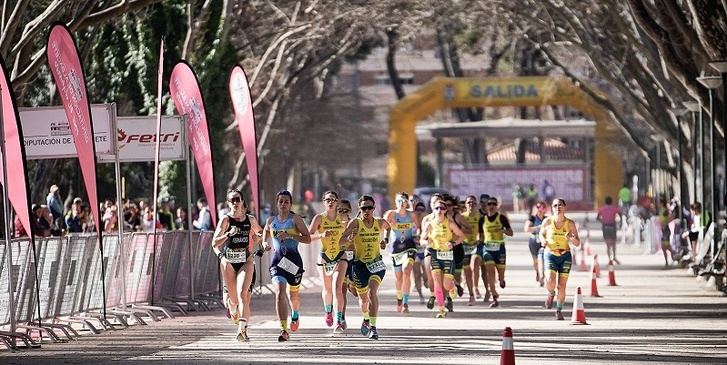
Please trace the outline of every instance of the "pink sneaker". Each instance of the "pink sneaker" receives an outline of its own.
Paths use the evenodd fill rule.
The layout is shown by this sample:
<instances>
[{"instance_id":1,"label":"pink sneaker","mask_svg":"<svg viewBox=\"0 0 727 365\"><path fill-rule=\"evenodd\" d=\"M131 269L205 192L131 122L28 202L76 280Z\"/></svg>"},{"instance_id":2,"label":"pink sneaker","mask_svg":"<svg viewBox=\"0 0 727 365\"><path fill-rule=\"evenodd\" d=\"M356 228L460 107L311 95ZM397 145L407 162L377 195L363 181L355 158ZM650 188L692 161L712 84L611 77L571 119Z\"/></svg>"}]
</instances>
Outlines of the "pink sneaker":
<instances>
[{"instance_id":1,"label":"pink sneaker","mask_svg":"<svg viewBox=\"0 0 727 365\"><path fill-rule=\"evenodd\" d=\"M332 326L334 321L333 318L332 312L326 312L325 319L326 324L329 328L330 327Z\"/></svg>"}]
</instances>

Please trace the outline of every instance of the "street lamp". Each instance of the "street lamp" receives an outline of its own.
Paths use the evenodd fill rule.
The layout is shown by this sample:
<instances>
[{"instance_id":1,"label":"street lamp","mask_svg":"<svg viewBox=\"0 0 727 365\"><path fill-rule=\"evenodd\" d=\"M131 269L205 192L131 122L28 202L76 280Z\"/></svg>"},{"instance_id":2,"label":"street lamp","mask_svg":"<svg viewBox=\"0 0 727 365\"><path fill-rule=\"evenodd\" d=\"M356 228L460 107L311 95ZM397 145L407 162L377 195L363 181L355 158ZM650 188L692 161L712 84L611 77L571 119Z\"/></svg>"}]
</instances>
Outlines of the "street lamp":
<instances>
[{"instance_id":1,"label":"street lamp","mask_svg":"<svg viewBox=\"0 0 727 365\"><path fill-rule=\"evenodd\" d=\"M725 174L725 179L727 182L727 60L716 60L709 62L709 65L718 71L721 75L723 90L723 116L722 125L723 127L725 148L723 152L723 163ZM727 201L724 201L725 206L727 210ZM727 186L724 188L727 189Z\"/></svg>"},{"instance_id":2,"label":"street lamp","mask_svg":"<svg viewBox=\"0 0 727 365\"><path fill-rule=\"evenodd\" d=\"M692 150L693 184L693 198L692 202L698 201L697 184L697 178L698 162L697 157L698 151L701 151L701 147L697 150L697 142L699 139L697 125L696 126L697 119L696 114L700 109L700 104L695 101L686 101L682 103L686 109L691 113L692 121ZM699 169L700 174L704 173Z\"/></svg>"},{"instance_id":3,"label":"street lamp","mask_svg":"<svg viewBox=\"0 0 727 365\"><path fill-rule=\"evenodd\" d=\"M679 196L680 205L679 214L680 221L683 227L685 226L684 217L683 215L684 205L688 198L686 196L684 186L686 181L684 172L683 153L682 123L682 117L689 111L685 108L671 108L670 111L675 117L677 124L678 150L677 168L678 170Z\"/></svg>"},{"instance_id":4,"label":"street lamp","mask_svg":"<svg viewBox=\"0 0 727 365\"><path fill-rule=\"evenodd\" d=\"M712 197L711 202L711 219L716 228L718 220L716 208L718 199L717 194L717 181L715 172L716 162L715 156L716 152L714 140L714 124L715 122L713 100L713 90L719 87L722 82L722 78L718 76L704 76L696 78L702 85L708 89L709 96L710 130L709 128L710 144L710 159L711 165L710 169ZM717 230L715 229L712 239L712 253L715 249L716 245L716 234Z\"/></svg>"}]
</instances>

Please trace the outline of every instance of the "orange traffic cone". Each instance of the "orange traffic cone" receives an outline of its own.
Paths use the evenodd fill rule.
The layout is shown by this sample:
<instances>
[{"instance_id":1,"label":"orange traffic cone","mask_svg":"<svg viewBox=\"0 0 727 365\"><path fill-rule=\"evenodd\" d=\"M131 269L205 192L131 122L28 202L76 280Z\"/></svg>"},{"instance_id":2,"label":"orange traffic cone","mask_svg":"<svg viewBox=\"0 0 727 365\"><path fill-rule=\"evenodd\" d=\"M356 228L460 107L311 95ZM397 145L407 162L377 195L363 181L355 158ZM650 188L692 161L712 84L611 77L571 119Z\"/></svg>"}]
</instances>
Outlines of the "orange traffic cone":
<instances>
[{"instance_id":1,"label":"orange traffic cone","mask_svg":"<svg viewBox=\"0 0 727 365\"><path fill-rule=\"evenodd\" d=\"M515 359L513 342L512 335L512 331L510 327L506 327L504 330L503 335L502 347L500 361L500 365L515 365Z\"/></svg>"},{"instance_id":2,"label":"orange traffic cone","mask_svg":"<svg viewBox=\"0 0 727 365\"><path fill-rule=\"evenodd\" d=\"M572 317L571 321L571 325L587 325L584 307L583 305L581 288L578 286L576 295L573 304Z\"/></svg>"},{"instance_id":3,"label":"orange traffic cone","mask_svg":"<svg viewBox=\"0 0 727 365\"><path fill-rule=\"evenodd\" d=\"M588 269L587 270L587 265L585 261L585 256L586 256L584 252L581 252L580 263L578 267L578 271L582 272L586 272Z\"/></svg>"},{"instance_id":4,"label":"orange traffic cone","mask_svg":"<svg viewBox=\"0 0 727 365\"><path fill-rule=\"evenodd\" d=\"M589 256L593 254L592 253L590 245L590 239L591 238L587 237L586 238L584 241L584 248L585 254Z\"/></svg>"},{"instance_id":5,"label":"orange traffic cone","mask_svg":"<svg viewBox=\"0 0 727 365\"><path fill-rule=\"evenodd\" d=\"M600 278L601 277L600 272L600 266L598 260L598 255L596 254L594 254L594 264L595 276L596 278Z\"/></svg>"},{"instance_id":6,"label":"orange traffic cone","mask_svg":"<svg viewBox=\"0 0 727 365\"><path fill-rule=\"evenodd\" d=\"M608 272L609 286L617 286L615 278L615 269L612 260L609 260L608 268Z\"/></svg>"},{"instance_id":7,"label":"orange traffic cone","mask_svg":"<svg viewBox=\"0 0 727 365\"><path fill-rule=\"evenodd\" d=\"M595 264L592 268L591 275L591 285L590 296L593 297L601 297L598 292L597 283L596 267ZM596 262L594 259L594 263Z\"/></svg>"}]
</instances>

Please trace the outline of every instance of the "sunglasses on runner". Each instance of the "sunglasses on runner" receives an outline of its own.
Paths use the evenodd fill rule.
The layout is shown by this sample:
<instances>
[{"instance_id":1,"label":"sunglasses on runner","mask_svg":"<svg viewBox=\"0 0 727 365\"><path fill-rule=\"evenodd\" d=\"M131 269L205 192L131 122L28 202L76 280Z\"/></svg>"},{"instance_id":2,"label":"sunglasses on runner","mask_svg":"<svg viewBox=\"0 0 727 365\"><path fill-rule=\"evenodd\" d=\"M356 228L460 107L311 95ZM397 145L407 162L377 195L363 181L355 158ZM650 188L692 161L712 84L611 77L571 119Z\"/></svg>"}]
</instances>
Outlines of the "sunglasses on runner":
<instances>
[{"instance_id":1,"label":"sunglasses on runner","mask_svg":"<svg viewBox=\"0 0 727 365\"><path fill-rule=\"evenodd\" d=\"M336 202L339 200L335 198L327 198L323 200L324 202L328 203L332 202Z\"/></svg>"},{"instance_id":2,"label":"sunglasses on runner","mask_svg":"<svg viewBox=\"0 0 727 365\"><path fill-rule=\"evenodd\" d=\"M242 201L240 197L234 197L230 199L228 199L228 202L233 203L240 203Z\"/></svg>"},{"instance_id":3,"label":"sunglasses on runner","mask_svg":"<svg viewBox=\"0 0 727 365\"><path fill-rule=\"evenodd\" d=\"M361 210L364 211L370 211L374 209L374 206L362 206L358 208Z\"/></svg>"},{"instance_id":4,"label":"sunglasses on runner","mask_svg":"<svg viewBox=\"0 0 727 365\"><path fill-rule=\"evenodd\" d=\"M348 209L338 209L337 212L341 214L346 214L350 213L350 210Z\"/></svg>"},{"instance_id":5,"label":"sunglasses on runner","mask_svg":"<svg viewBox=\"0 0 727 365\"><path fill-rule=\"evenodd\" d=\"M559 203L555 204L552 205L553 208L563 207L566 205Z\"/></svg>"},{"instance_id":6,"label":"sunglasses on runner","mask_svg":"<svg viewBox=\"0 0 727 365\"><path fill-rule=\"evenodd\" d=\"M436 211L445 211L448 209L444 206L438 206L434 208Z\"/></svg>"},{"instance_id":7,"label":"sunglasses on runner","mask_svg":"<svg viewBox=\"0 0 727 365\"><path fill-rule=\"evenodd\" d=\"M485 205L490 206L497 206L497 203L495 202L489 202Z\"/></svg>"}]
</instances>

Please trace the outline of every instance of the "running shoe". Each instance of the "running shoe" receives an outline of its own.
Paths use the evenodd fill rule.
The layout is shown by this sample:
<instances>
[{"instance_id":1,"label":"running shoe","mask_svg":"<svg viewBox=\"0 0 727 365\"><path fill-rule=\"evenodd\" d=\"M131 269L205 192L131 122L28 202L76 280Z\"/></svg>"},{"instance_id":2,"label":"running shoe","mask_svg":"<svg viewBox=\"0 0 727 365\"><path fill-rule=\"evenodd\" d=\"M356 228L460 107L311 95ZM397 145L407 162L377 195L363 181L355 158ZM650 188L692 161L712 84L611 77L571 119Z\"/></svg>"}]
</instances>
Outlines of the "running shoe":
<instances>
[{"instance_id":1,"label":"running shoe","mask_svg":"<svg viewBox=\"0 0 727 365\"><path fill-rule=\"evenodd\" d=\"M332 312L326 312L325 319L326 325L330 328L333 324L334 323L333 316ZM292 328L292 323L291 326Z\"/></svg>"},{"instance_id":2,"label":"running shoe","mask_svg":"<svg viewBox=\"0 0 727 365\"><path fill-rule=\"evenodd\" d=\"M403 304L403 307L402 312L405 313L409 313L409 308L408 303L404 303L406 304Z\"/></svg>"},{"instance_id":3,"label":"running shoe","mask_svg":"<svg viewBox=\"0 0 727 365\"><path fill-rule=\"evenodd\" d=\"M244 330L239 332L238 333L236 337L236 338L238 342L249 342L249 337L247 333L247 330Z\"/></svg>"},{"instance_id":4,"label":"running shoe","mask_svg":"<svg viewBox=\"0 0 727 365\"><path fill-rule=\"evenodd\" d=\"M464 293L464 288L459 284L455 284L456 286L457 295L458 297L462 297Z\"/></svg>"},{"instance_id":5,"label":"running shoe","mask_svg":"<svg viewBox=\"0 0 727 365\"><path fill-rule=\"evenodd\" d=\"M454 312L453 307L453 301L451 297L447 297L445 306L449 312Z\"/></svg>"},{"instance_id":6,"label":"running shoe","mask_svg":"<svg viewBox=\"0 0 727 365\"><path fill-rule=\"evenodd\" d=\"M290 328L292 332L294 332L298 330L299 326L299 318L294 320L291 318Z\"/></svg>"},{"instance_id":7,"label":"running shoe","mask_svg":"<svg viewBox=\"0 0 727 365\"><path fill-rule=\"evenodd\" d=\"M378 340L379 338L376 327L375 326L371 326L369 331L368 338L374 340Z\"/></svg>"},{"instance_id":8,"label":"running shoe","mask_svg":"<svg viewBox=\"0 0 727 365\"><path fill-rule=\"evenodd\" d=\"M402 312L403 308L403 303L402 299L397 299L397 304L396 309L398 313Z\"/></svg>"},{"instance_id":9,"label":"running shoe","mask_svg":"<svg viewBox=\"0 0 727 365\"><path fill-rule=\"evenodd\" d=\"M288 341L289 337L289 333L287 331L283 330L282 330L278 338L278 342L283 342Z\"/></svg>"},{"instance_id":10,"label":"running shoe","mask_svg":"<svg viewBox=\"0 0 727 365\"><path fill-rule=\"evenodd\" d=\"M541 277L539 281L539 283L540 287L544 287L545 281L544 277Z\"/></svg>"},{"instance_id":11,"label":"running shoe","mask_svg":"<svg viewBox=\"0 0 727 365\"><path fill-rule=\"evenodd\" d=\"M561 311L559 310L557 310L555 314L556 320L564 320L564 318Z\"/></svg>"},{"instance_id":12,"label":"running shoe","mask_svg":"<svg viewBox=\"0 0 727 365\"><path fill-rule=\"evenodd\" d=\"M441 308L436 315L435 318L446 318L447 315L447 311L443 308Z\"/></svg>"},{"instance_id":13,"label":"running shoe","mask_svg":"<svg viewBox=\"0 0 727 365\"><path fill-rule=\"evenodd\" d=\"M548 295L545 301L545 303L544 305L546 309L551 309L553 305L554 300L554 296L552 295Z\"/></svg>"},{"instance_id":14,"label":"running shoe","mask_svg":"<svg viewBox=\"0 0 727 365\"><path fill-rule=\"evenodd\" d=\"M500 307L499 306L499 304L498 297L493 297L493 299L490 303L489 307L492 308Z\"/></svg>"},{"instance_id":15,"label":"running shoe","mask_svg":"<svg viewBox=\"0 0 727 365\"><path fill-rule=\"evenodd\" d=\"M433 309L435 302L435 297L433 296L431 296L427 302L426 307L429 309Z\"/></svg>"},{"instance_id":16,"label":"running shoe","mask_svg":"<svg viewBox=\"0 0 727 365\"><path fill-rule=\"evenodd\" d=\"M343 330L346 330L347 328L347 324L345 319L343 319L339 324Z\"/></svg>"},{"instance_id":17,"label":"running shoe","mask_svg":"<svg viewBox=\"0 0 727 365\"><path fill-rule=\"evenodd\" d=\"M368 320L363 320L360 329L361 334L366 337L369 335L370 329L371 328Z\"/></svg>"},{"instance_id":18,"label":"running shoe","mask_svg":"<svg viewBox=\"0 0 727 365\"><path fill-rule=\"evenodd\" d=\"M469 300L467 305L469 306L473 306L475 303L475 297L474 295L470 295Z\"/></svg>"},{"instance_id":19,"label":"running shoe","mask_svg":"<svg viewBox=\"0 0 727 365\"><path fill-rule=\"evenodd\" d=\"M334 329L333 332L334 335L339 334L344 334L345 330L345 329L342 324L343 323L338 323Z\"/></svg>"},{"instance_id":20,"label":"running shoe","mask_svg":"<svg viewBox=\"0 0 727 365\"><path fill-rule=\"evenodd\" d=\"M499 284L501 288L505 289L504 288L506 287L506 283L505 280L500 280Z\"/></svg>"}]
</instances>

